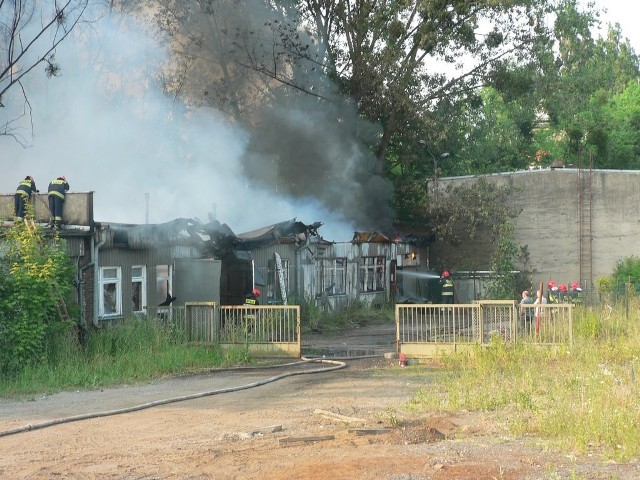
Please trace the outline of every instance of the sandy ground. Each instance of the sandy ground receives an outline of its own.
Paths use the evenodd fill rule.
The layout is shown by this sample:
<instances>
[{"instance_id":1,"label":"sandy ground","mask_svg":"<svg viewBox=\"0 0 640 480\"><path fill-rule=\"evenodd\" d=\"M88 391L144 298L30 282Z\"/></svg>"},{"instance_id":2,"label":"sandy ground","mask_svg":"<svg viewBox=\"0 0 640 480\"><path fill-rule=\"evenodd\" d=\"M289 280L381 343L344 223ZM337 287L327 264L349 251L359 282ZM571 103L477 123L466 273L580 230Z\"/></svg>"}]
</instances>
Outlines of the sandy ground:
<instances>
[{"instance_id":1,"label":"sandy ground","mask_svg":"<svg viewBox=\"0 0 640 480\"><path fill-rule=\"evenodd\" d=\"M580 456L548 452L534 439L512 437L498 427L490 415L466 412L449 415L416 414L404 407L419 387L438 388L432 383L435 365L400 367L395 360L375 357L345 360L346 368L308 373L336 365L312 363L275 368L221 371L162 380L151 384L96 391L63 393L20 402L0 402L0 479L324 479L339 480L382 479L405 480L428 479L446 480L461 479L640 479L640 463L620 465L604 461L595 454ZM388 345L375 341L377 349L385 349Z\"/></svg>"}]
</instances>

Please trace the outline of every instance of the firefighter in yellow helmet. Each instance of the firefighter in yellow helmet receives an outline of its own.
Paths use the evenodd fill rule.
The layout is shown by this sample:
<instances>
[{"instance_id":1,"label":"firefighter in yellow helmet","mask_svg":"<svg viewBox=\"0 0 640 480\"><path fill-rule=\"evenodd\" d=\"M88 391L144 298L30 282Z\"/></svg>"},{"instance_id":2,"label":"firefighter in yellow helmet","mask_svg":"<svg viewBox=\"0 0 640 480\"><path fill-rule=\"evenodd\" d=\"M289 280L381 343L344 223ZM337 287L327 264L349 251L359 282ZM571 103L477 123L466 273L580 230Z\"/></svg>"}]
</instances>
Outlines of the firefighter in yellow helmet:
<instances>
[{"instance_id":1,"label":"firefighter in yellow helmet","mask_svg":"<svg viewBox=\"0 0 640 480\"><path fill-rule=\"evenodd\" d=\"M51 226L54 228L60 228L62 223L63 217L62 218L65 198L65 194L69 189L69 185L64 176L60 176L49 183L48 194L49 207L51 219Z\"/></svg>"}]
</instances>

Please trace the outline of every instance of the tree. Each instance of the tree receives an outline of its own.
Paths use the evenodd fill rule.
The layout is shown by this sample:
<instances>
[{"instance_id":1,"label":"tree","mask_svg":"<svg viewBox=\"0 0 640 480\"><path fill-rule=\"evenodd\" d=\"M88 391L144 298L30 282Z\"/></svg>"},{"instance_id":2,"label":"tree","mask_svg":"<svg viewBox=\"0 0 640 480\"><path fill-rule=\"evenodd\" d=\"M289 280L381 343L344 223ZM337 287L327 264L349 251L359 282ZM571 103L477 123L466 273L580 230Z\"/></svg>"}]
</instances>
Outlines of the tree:
<instances>
[{"instance_id":1,"label":"tree","mask_svg":"<svg viewBox=\"0 0 640 480\"><path fill-rule=\"evenodd\" d=\"M541 100L541 108L547 113L549 120L548 132L540 131L538 136L547 139L554 137L556 148L543 145L542 149L558 151L561 160L567 163L578 163L586 153L597 153L597 166L608 168L628 168L629 160L623 158L618 167L616 158L610 156L612 152L607 146L611 125L606 122L607 113L602 110L603 106L610 104L610 99L620 94L630 82L637 82L640 77L640 61L628 41L623 39L619 26L609 26L607 37L594 39L591 31L597 21L597 13L590 10L579 11L575 0L566 0L558 12L554 28L558 51L557 56L551 57L544 70L538 95Z\"/></svg>"},{"instance_id":2,"label":"tree","mask_svg":"<svg viewBox=\"0 0 640 480\"><path fill-rule=\"evenodd\" d=\"M432 117L439 103L452 104L458 99L464 99L480 85L496 63L508 57L526 57L528 48L547 33L542 20L552 4L546 1L432 1L422 0L391 2L384 0L349 1L316 0L300 0L298 4L308 24L313 24L321 43L326 45L326 57L321 60L327 73L333 75L346 93L354 98L362 115L383 125L383 132L376 147L376 172L383 175L395 167L388 162L387 153L394 143L417 143L418 138L426 139L430 146L438 145L446 133L446 123ZM445 75L437 63L449 65L454 76Z\"/></svg>"},{"instance_id":3,"label":"tree","mask_svg":"<svg viewBox=\"0 0 640 480\"><path fill-rule=\"evenodd\" d=\"M68 258L64 242L56 238L51 241L45 238L41 230L28 218L23 224L18 224L7 230L0 239L2 246L0 257L0 373L8 373L16 371L30 364L41 362L46 358L48 340L57 332L67 330L72 324L72 320L60 318L57 308L61 301L66 299L73 287L72 283L73 267Z\"/></svg>"},{"instance_id":4,"label":"tree","mask_svg":"<svg viewBox=\"0 0 640 480\"><path fill-rule=\"evenodd\" d=\"M8 108L7 94L16 87L20 90L23 106L19 107L18 103L12 104L9 113L0 120L0 135L9 135L18 138L12 127L16 118L29 114L30 110L28 91L23 82L38 66L44 66L45 74L50 77L59 75L61 67L55 60L55 49L62 43L81 20L88 6L88 0L65 0L61 2L48 0L42 1L37 0L13 1L0 0L0 108ZM22 114L14 112L13 108L22 110Z\"/></svg>"}]
</instances>

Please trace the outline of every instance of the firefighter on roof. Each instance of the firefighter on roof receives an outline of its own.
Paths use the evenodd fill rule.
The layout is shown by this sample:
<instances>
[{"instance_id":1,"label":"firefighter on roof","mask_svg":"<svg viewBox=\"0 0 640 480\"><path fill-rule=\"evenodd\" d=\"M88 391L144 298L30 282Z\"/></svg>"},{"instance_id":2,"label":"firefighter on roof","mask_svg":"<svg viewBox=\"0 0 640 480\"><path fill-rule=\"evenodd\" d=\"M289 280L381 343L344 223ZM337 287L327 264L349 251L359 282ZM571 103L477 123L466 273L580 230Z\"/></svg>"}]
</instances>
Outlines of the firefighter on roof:
<instances>
[{"instance_id":1,"label":"firefighter on roof","mask_svg":"<svg viewBox=\"0 0 640 480\"><path fill-rule=\"evenodd\" d=\"M49 207L51 219L51 226L54 228L61 228L63 211L65 198L65 194L69 189L69 185L64 176L60 176L49 183L48 192Z\"/></svg>"},{"instance_id":2,"label":"firefighter on roof","mask_svg":"<svg viewBox=\"0 0 640 480\"><path fill-rule=\"evenodd\" d=\"M449 271L445 270L442 275L440 283L441 287L441 295L443 304L454 304L454 284L451 278Z\"/></svg>"},{"instance_id":3,"label":"firefighter on roof","mask_svg":"<svg viewBox=\"0 0 640 480\"><path fill-rule=\"evenodd\" d=\"M20 221L24 220L26 202L31 198L32 193L38 193L33 176L26 176L18 185L15 195L15 203L14 201L16 221Z\"/></svg>"}]
</instances>

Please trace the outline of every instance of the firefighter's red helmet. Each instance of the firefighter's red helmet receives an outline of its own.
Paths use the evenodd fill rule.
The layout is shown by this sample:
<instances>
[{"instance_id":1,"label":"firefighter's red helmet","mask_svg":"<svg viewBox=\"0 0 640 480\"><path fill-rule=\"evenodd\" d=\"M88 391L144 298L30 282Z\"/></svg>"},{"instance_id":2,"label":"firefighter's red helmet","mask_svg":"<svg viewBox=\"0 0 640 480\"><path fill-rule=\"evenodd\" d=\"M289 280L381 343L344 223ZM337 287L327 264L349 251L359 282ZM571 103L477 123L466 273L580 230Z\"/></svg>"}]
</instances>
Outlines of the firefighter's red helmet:
<instances>
[{"instance_id":1,"label":"firefighter's red helmet","mask_svg":"<svg viewBox=\"0 0 640 480\"><path fill-rule=\"evenodd\" d=\"M445 277L445 278L450 276L450 275L449 271L445 270L443 273L443 277Z\"/></svg>"},{"instance_id":2,"label":"firefighter's red helmet","mask_svg":"<svg viewBox=\"0 0 640 480\"><path fill-rule=\"evenodd\" d=\"M548 284L548 288L550 289L554 287L555 287L555 282L553 281L549 281Z\"/></svg>"},{"instance_id":3,"label":"firefighter's red helmet","mask_svg":"<svg viewBox=\"0 0 640 480\"><path fill-rule=\"evenodd\" d=\"M560 292L567 292L567 288L566 284L562 283L564 284L560 284L558 288Z\"/></svg>"},{"instance_id":4,"label":"firefighter's red helmet","mask_svg":"<svg viewBox=\"0 0 640 480\"><path fill-rule=\"evenodd\" d=\"M260 290L256 288L255 287L252 291L252 293L254 296L259 297L261 294Z\"/></svg>"},{"instance_id":5,"label":"firefighter's red helmet","mask_svg":"<svg viewBox=\"0 0 640 480\"><path fill-rule=\"evenodd\" d=\"M570 288L572 289L576 289L580 287L579 283L578 281L574 281L570 283Z\"/></svg>"},{"instance_id":6,"label":"firefighter's red helmet","mask_svg":"<svg viewBox=\"0 0 640 480\"><path fill-rule=\"evenodd\" d=\"M60 178L62 180L66 181L66 177L62 175L58 178Z\"/></svg>"}]
</instances>

